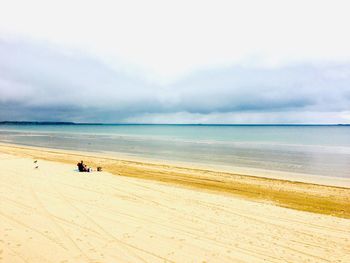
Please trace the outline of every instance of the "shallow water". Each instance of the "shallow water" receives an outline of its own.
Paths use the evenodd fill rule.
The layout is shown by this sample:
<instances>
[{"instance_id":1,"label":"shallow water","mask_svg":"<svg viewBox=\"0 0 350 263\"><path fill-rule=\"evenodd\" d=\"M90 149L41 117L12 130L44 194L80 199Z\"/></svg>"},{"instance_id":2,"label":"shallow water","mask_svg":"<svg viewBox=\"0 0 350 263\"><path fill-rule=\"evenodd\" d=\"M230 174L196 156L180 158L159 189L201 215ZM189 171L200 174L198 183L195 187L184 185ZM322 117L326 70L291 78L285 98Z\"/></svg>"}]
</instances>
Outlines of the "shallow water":
<instances>
[{"instance_id":1,"label":"shallow water","mask_svg":"<svg viewBox=\"0 0 350 263\"><path fill-rule=\"evenodd\" d=\"M0 125L0 141L28 145L67 149L116 153L146 158L215 165L229 167L241 167L329 176L350 178L350 126L344 126L239 126L190 125Z\"/></svg>"}]
</instances>

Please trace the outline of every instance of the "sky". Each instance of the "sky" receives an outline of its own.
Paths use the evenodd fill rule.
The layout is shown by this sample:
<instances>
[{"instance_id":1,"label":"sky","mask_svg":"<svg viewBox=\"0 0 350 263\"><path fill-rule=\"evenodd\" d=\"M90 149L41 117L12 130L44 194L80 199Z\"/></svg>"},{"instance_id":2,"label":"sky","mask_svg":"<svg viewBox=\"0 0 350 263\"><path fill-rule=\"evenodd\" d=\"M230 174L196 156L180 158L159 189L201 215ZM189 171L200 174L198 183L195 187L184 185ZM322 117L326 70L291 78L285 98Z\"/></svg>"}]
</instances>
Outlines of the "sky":
<instances>
[{"instance_id":1,"label":"sky","mask_svg":"<svg viewBox=\"0 0 350 263\"><path fill-rule=\"evenodd\" d=\"M164 1L103 1L65 1L38 1L0 0L0 120L99 122L118 123L218 123L222 124L255 123L273 124L298 123L325 124L350 123L350 36L348 32L350 23L350 2L341 0L323 1L276 0L200 1L190 0Z\"/></svg>"}]
</instances>

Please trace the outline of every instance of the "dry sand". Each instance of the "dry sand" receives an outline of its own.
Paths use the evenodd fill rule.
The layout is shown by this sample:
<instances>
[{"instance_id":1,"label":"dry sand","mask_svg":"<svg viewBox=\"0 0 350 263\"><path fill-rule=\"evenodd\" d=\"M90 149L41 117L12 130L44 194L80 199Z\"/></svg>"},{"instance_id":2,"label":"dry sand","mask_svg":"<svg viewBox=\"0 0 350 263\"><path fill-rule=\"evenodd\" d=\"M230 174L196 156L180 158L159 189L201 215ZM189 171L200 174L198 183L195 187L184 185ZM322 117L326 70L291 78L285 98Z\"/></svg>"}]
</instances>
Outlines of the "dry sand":
<instances>
[{"instance_id":1,"label":"dry sand","mask_svg":"<svg viewBox=\"0 0 350 263\"><path fill-rule=\"evenodd\" d=\"M350 262L350 220L342 218L279 207L268 203L245 200L241 197L207 192L195 188L191 189L165 183L137 178L118 176L105 172L81 173L75 172L75 165L39 160L39 168L35 170L32 158L0 153L0 262L194 262Z\"/></svg>"}]
</instances>

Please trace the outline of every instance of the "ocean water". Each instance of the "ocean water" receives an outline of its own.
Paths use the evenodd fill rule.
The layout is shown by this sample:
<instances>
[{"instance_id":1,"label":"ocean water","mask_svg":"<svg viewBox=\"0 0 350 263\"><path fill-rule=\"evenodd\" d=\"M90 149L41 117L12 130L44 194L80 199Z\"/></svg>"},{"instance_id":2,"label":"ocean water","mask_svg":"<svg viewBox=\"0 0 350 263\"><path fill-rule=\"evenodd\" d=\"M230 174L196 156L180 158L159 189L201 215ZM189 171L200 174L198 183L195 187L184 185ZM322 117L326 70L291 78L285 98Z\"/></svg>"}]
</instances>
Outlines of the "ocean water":
<instances>
[{"instance_id":1,"label":"ocean water","mask_svg":"<svg viewBox=\"0 0 350 263\"><path fill-rule=\"evenodd\" d=\"M239 125L226 126L218 125L0 125L0 142L65 149L91 151L161 160L168 160L233 168L250 168L325 176L350 178L350 126L301 126Z\"/></svg>"}]
</instances>

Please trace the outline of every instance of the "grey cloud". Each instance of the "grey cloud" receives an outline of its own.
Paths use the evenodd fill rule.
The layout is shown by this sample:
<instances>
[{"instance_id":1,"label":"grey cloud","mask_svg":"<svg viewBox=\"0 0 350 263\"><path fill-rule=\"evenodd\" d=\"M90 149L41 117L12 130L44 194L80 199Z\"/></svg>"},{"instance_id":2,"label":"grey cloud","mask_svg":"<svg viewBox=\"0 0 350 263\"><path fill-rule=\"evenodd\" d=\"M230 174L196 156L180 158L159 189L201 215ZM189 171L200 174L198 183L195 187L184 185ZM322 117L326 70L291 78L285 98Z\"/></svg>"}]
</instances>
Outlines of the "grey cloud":
<instances>
[{"instance_id":1,"label":"grey cloud","mask_svg":"<svg viewBox=\"0 0 350 263\"><path fill-rule=\"evenodd\" d=\"M265 111L278 110L284 111L293 110L314 110L318 111L331 110L345 110L349 109L349 101L345 95L349 92L350 74L339 79L331 78L324 73L332 67L350 69L350 65L331 65L323 66L301 65L296 65L288 67L271 69L257 69L233 67L222 70L200 72L176 84L176 90L178 90L178 101L190 106L191 111L202 113L217 111L221 112L259 110Z\"/></svg>"},{"instance_id":2,"label":"grey cloud","mask_svg":"<svg viewBox=\"0 0 350 263\"><path fill-rule=\"evenodd\" d=\"M125 120L134 119L144 114L169 114L179 112L187 112L193 114L204 114L239 112L303 112L335 112L348 111L350 103L350 64L331 64L315 65L309 64L288 66L277 68L262 68L234 67L220 68L196 72L173 83L164 85L149 82L139 74L132 75L113 69L98 59L83 53L61 49L47 45L22 41L0 41L0 120L33 120L111 122L121 122Z\"/></svg>"}]
</instances>

